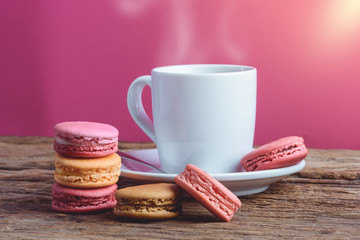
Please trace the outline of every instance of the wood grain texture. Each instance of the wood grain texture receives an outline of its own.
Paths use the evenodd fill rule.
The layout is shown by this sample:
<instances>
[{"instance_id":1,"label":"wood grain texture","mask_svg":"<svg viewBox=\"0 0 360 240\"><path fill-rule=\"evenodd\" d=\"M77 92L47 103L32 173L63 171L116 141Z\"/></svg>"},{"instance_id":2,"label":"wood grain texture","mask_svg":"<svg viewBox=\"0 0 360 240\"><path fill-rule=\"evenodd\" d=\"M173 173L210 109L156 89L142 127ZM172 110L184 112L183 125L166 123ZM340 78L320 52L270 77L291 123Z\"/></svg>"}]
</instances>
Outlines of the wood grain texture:
<instances>
[{"instance_id":1,"label":"wood grain texture","mask_svg":"<svg viewBox=\"0 0 360 240\"><path fill-rule=\"evenodd\" d=\"M133 239L288 239L360 239L360 151L342 150L324 150L310 149L305 169L299 173L290 176L270 186L268 190L259 194L241 197L242 206L229 223L220 222L210 213L198 203L190 199L184 199L183 204L183 214L179 218L165 221L134 221L117 218L110 211L93 214L64 214L53 212L51 208L51 186L54 182L53 178L54 164L53 138L0 136L0 239L108 239L112 238ZM150 143L131 143L119 142L120 149L130 149L151 148L155 146ZM121 178L118 184L119 188L140 184L132 180Z\"/></svg>"}]
</instances>

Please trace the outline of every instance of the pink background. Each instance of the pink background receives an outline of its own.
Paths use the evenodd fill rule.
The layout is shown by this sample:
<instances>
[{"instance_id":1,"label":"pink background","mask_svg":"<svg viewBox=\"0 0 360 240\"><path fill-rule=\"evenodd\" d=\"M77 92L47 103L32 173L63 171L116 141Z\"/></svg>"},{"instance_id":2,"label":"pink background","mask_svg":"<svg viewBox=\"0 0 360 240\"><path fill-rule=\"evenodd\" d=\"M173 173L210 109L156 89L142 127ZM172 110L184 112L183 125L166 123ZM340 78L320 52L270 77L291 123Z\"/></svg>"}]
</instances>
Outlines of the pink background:
<instances>
[{"instance_id":1,"label":"pink background","mask_svg":"<svg viewBox=\"0 0 360 240\"><path fill-rule=\"evenodd\" d=\"M158 66L195 63L217 63L250 65L258 68L258 94L255 144L260 145L277 138L292 135L303 136L308 147L319 148L337 148L360 149L360 93L360 1L328 0L313 1L263 0L234 1L222 0L167 0L72 1L36 0L32 1L0 0L0 135L30 135L53 136L53 125L59 122L73 120L97 121L112 124L120 130L120 141L150 141L134 122L127 111L126 98L129 85L136 77L150 73L151 69ZM150 110L150 90L143 96Z\"/></svg>"}]
</instances>

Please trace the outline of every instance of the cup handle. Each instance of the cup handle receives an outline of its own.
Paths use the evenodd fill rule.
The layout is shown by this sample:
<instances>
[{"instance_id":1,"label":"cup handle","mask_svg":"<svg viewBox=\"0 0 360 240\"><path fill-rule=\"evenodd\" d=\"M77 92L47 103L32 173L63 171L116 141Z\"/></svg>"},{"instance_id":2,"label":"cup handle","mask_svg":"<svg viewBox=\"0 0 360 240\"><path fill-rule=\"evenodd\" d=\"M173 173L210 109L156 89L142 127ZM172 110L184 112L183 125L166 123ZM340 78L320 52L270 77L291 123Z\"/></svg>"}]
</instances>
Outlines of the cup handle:
<instances>
[{"instance_id":1,"label":"cup handle","mask_svg":"<svg viewBox=\"0 0 360 240\"><path fill-rule=\"evenodd\" d=\"M134 80L130 86L128 91L127 100L128 108L131 115L134 120L137 124L148 136L156 145L154 130L154 126L153 123L145 111L142 102L142 98L141 98L144 87L147 85L151 88L151 78L150 74L145 76L142 76Z\"/></svg>"}]
</instances>

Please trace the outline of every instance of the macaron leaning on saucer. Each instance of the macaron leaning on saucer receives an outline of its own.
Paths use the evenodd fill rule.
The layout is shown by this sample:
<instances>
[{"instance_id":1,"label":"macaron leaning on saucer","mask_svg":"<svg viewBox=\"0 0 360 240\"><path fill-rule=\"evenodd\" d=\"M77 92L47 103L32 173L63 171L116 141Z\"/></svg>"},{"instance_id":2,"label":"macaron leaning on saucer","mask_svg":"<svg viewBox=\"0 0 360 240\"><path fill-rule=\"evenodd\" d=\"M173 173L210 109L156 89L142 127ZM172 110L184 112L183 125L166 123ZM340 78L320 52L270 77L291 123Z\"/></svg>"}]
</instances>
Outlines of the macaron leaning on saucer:
<instances>
[{"instance_id":1,"label":"macaron leaning on saucer","mask_svg":"<svg viewBox=\"0 0 360 240\"><path fill-rule=\"evenodd\" d=\"M54 150L59 153L68 156L85 158L100 157L106 156L116 152L118 149L118 130L114 127L108 124L94 122L78 121L71 122L64 122L56 124L54 128L55 134Z\"/></svg>"},{"instance_id":2,"label":"macaron leaning on saucer","mask_svg":"<svg viewBox=\"0 0 360 240\"><path fill-rule=\"evenodd\" d=\"M290 136L273 141L267 144L263 145L247 154L241 159L240 164L240 168L246 171L253 171L273 169L286 167L291 166L296 164L306 157L308 153L308 151L304 143L304 139L302 137L294 136Z\"/></svg>"},{"instance_id":3,"label":"macaron leaning on saucer","mask_svg":"<svg viewBox=\"0 0 360 240\"><path fill-rule=\"evenodd\" d=\"M98 158L74 158L59 154L55 154L55 176L54 174L55 181L65 186L77 188L92 188L103 187L111 185L117 182L120 175L121 160L120 156L115 153L104 157Z\"/></svg>"},{"instance_id":4,"label":"macaron leaning on saucer","mask_svg":"<svg viewBox=\"0 0 360 240\"><path fill-rule=\"evenodd\" d=\"M217 217L223 221L228 222L232 219L235 213L241 206L241 201L231 191L218 181L210 175L201 169L189 163L185 168L183 172L175 177L175 183L183 189L205 207L212 213Z\"/></svg>"}]
</instances>

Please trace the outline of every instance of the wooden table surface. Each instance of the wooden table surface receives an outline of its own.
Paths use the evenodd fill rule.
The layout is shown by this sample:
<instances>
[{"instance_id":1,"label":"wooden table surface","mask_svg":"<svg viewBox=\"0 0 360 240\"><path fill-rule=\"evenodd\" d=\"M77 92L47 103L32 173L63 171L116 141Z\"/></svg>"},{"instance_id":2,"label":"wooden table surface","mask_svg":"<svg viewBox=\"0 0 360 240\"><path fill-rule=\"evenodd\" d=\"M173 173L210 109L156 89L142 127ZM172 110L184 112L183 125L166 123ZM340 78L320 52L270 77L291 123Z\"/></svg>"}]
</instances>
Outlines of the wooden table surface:
<instances>
[{"instance_id":1,"label":"wooden table surface","mask_svg":"<svg viewBox=\"0 0 360 240\"><path fill-rule=\"evenodd\" d=\"M51 187L53 183L54 163L53 138L0 136L0 239L54 239L111 239L115 238L130 239L236 239L360 239L360 151L346 150L328 150L310 149L305 169L278 182L273 184L265 192L254 195L240 197L243 205L236 213L232 221L228 223L220 222L196 201L189 199L183 201L183 215L176 219L162 221L146 222L125 220L115 217L111 211L94 214L65 214L53 212L51 208ZM130 149L151 148L155 146L150 143L128 143L120 142L118 146L122 149ZM119 188L139 184L133 180L121 178L118 183Z\"/></svg>"}]
</instances>

